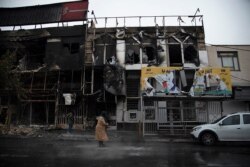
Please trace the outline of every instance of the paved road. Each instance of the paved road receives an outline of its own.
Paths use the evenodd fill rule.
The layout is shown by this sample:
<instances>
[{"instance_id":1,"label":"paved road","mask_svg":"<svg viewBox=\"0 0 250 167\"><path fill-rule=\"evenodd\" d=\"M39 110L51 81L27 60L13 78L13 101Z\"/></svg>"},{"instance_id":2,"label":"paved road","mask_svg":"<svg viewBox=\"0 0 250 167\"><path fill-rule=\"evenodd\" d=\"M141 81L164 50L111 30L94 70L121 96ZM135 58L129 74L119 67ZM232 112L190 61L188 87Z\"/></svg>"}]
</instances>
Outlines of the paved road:
<instances>
[{"instance_id":1,"label":"paved road","mask_svg":"<svg viewBox=\"0 0 250 167\"><path fill-rule=\"evenodd\" d=\"M134 142L130 143L126 142L108 142L106 148L101 148L97 147L97 143L92 141L54 140L42 138L0 138L0 166L3 167L69 167L75 167L79 166L84 167L146 167L181 167L186 166L190 167L203 166L228 166L232 167L243 166L250 166L250 148L249 144L222 144L212 147L205 147L201 145L192 143L153 142Z\"/></svg>"}]
</instances>

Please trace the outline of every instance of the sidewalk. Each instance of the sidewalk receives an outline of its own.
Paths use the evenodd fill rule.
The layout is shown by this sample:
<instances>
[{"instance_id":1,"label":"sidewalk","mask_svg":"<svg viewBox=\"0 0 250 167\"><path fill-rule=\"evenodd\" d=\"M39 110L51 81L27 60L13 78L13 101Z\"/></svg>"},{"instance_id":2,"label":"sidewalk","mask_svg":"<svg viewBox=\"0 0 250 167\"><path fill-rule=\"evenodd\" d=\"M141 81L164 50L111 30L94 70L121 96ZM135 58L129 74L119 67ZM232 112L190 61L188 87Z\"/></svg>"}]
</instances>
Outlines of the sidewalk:
<instances>
[{"instance_id":1,"label":"sidewalk","mask_svg":"<svg viewBox=\"0 0 250 167\"><path fill-rule=\"evenodd\" d=\"M70 140L91 141L95 141L95 132L92 130L89 131L75 130L74 129L72 133L68 133L66 129L52 129L32 128L28 128L20 127L22 128L12 130L8 132L4 133L0 133L0 137L10 137L31 138L40 138L56 140ZM192 142L192 138L189 136L177 136L155 135L149 135L142 137L135 131L126 131L108 130L108 132L109 140L113 142L167 142Z\"/></svg>"},{"instance_id":2,"label":"sidewalk","mask_svg":"<svg viewBox=\"0 0 250 167\"><path fill-rule=\"evenodd\" d=\"M107 132L109 137L110 141L121 142L192 142L192 138L189 136L171 136L153 135L141 137L139 136L138 132L132 131L121 131L111 130ZM76 140L91 141L95 141L94 131L86 131L82 132L73 132L72 134L66 133L65 133L58 135L58 138L65 140Z\"/></svg>"}]
</instances>

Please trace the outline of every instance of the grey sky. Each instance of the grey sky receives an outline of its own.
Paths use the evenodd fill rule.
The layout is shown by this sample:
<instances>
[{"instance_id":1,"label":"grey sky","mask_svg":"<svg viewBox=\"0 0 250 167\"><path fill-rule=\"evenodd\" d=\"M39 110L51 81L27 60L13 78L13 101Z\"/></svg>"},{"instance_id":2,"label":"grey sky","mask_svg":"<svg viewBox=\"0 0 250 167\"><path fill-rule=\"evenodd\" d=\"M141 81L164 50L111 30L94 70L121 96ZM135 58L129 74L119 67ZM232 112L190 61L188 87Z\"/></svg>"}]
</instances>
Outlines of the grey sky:
<instances>
[{"instance_id":1,"label":"grey sky","mask_svg":"<svg viewBox=\"0 0 250 167\"><path fill-rule=\"evenodd\" d=\"M239 45L244 44L250 44L250 18L249 20L250 12L250 0L89 0L89 11L94 10L96 17L126 16L148 16L161 15L193 15L198 7L200 10L200 14L204 16L204 25L205 29L206 43L215 44L235 44ZM0 7L13 7L35 5L69 1L71 0L4 0L0 0Z\"/></svg>"}]
</instances>

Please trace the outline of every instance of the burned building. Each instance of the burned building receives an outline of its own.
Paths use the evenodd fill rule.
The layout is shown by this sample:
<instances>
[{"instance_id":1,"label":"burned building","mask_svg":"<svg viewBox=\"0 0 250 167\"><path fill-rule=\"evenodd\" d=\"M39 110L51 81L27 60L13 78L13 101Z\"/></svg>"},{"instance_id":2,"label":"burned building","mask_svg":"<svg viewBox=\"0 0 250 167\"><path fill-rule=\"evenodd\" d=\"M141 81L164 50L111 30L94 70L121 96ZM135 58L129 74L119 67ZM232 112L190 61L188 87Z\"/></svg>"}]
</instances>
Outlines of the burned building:
<instances>
[{"instance_id":1,"label":"burned building","mask_svg":"<svg viewBox=\"0 0 250 167\"><path fill-rule=\"evenodd\" d=\"M4 53L7 49L15 52L17 56L15 73L20 73L22 84L26 91L27 98L21 100L18 114L20 123L35 124L53 124L64 128L67 122L66 113L70 110L74 110L75 127L88 128L93 129L96 116L103 110L108 111L110 129L139 131L144 135L162 132L169 134L188 134L189 129L195 125L213 120L220 116L223 110L223 101L231 98L232 91L231 86L230 73L228 69L208 67L208 57L205 44L205 34L201 15L185 16L166 16L90 18L86 18L87 8L87 1L40 6L36 10L48 9L61 15L48 22L74 21L82 19L83 25L12 31L2 31L0 35L1 53ZM2 21L0 25L16 26L21 24L18 19L10 22ZM151 19L151 25L142 24L144 19ZM45 22L41 19L36 22L30 22L30 24L40 24ZM174 25L166 22L171 19L175 21ZM83 15L70 15L81 11ZM136 25L130 25L131 18ZM13 10L24 12L19 9L12 9ZM80 9L74 8L80 5Z\"/></svg>"},{"instance_id":2,"label":"burned building","mask_svg":"<svg viewBox=\"0 0 250 167\"><path fill-rule=\"evenodd\" d=\"M198 124L209 122L215 119L221 115L223 110L222 105L223 101L229 99L232 93L230 77L230 71L226 69L208 67L208 57L205 44L205 34L202 20L202 16L182 16L174 17L177 21L177 25L165 25L166 20L170 18L163 16L152 16L153 24L144 26L140 23L144 19L148 19L148 17L130 17L98 18L104 22L101 28L92 23L87 30L87 41L91 47L89 54L85 54L85 59L89 60L91 71L88 73L93 77L94 87L92 93L101 90L103 98L111 120L113 128L119 130L137 130L145 135L165 132L172 135L179 134L188 134L190 128ZM193 20L199 20L199 24L182 26L182 19ZM99 80L99 75L103 73L104 88L96 87ZM139 26L131 26L125 22L131 19L136 19ZM118 24L120 19L123 25ZM160 19L160 24L155 21ZM109 22L114 24L110 26Z\"/></svg>"},{"instance_id":3,"label":"burned building","mask_svg":"<svg viewBox=\"0 0 250 167\"><path fill-rule=\"evenodd\" d=\"M61 3L49 5L36 6L16 8L5 8L1 9L1 26L14 26L31 25L36 24L35 29L22 29L11 31L0 31L0 51L2 56L7 52L15 54L14 63L14 67L11 72L18 74L19 80L25 92L25 97L13 102L14 104L18 105L15 115L16 120L19 124L38 125L51 125L51 124L64 127L67 121L65 117L66 113L70 110L74 110L76 124L83 125L82 93L83 77L83 68L86 25L72 26L61 26L49 28L36 27L43 23L53 23L58 22L58 24L67 21L86 21L86 15L88 7L88 1L79 2ZM1 96L1 106L8 106L2 103L8 96ZM3 88L1 92L6 92ZM11 99L15 99L14 94ZM32 19L27 19L28 16Z\"/></svg>"}]
</instances>

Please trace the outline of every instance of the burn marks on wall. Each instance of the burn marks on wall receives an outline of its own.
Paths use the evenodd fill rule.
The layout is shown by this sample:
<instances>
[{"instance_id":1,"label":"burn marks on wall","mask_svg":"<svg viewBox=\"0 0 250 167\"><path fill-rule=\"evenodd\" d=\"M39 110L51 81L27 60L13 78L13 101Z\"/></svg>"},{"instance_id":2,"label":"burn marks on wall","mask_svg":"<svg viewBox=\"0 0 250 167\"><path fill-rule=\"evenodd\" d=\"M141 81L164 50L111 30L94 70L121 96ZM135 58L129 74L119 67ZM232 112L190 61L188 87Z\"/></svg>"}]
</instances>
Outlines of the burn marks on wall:
<instances>
[{"instance_id":1,"label":"burn marks on wall","mask_svg":"<svg viewBox=\"0 0 250 167\"><path fill-rule=\"evenodd\" d=\"M124 86L125 82L124 81L124 69L118 65L106 65L104 68L104 86L105 90L111 93L111 94L118 95L125 95Z\"/></svg>"},{"instance_id":2,"label":"burn marks on wall","mask_svg":"<svg viewBox=\"0 0 250 167\"><path fill-rule=\"evenodd\" d=\"M17 56L16 64L17 66L17 70L34 70L38 71L42 69L46 70L63 69L61 70L74 69L80 69L82 65L83 60L82 56L84 51L81 46L83 45L83 37L82 26L77 27L51 28L44 29L24 30L1 32L0 46L1 54L7 50L16 50Z\"/></svg>"}]
</instances>

